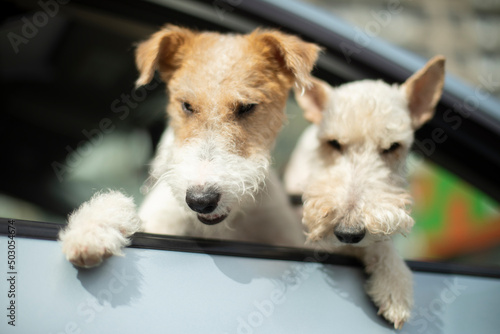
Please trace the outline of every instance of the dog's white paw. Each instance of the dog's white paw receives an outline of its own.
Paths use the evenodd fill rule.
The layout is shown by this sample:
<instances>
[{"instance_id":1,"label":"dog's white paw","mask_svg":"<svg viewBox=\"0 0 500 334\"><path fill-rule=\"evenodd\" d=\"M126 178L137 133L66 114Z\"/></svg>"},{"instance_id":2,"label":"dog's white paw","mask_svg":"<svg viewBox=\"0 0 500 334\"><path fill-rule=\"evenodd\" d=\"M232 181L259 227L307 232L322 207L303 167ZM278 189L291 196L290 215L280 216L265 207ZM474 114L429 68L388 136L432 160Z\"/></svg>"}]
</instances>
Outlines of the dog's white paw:
<instances>
[{"instance_id":1,"label":"dog's white paw","mask_svg":"<svg viewBox=\"0 0 500 334\"><path fill-rule=\"evenodd\" d=\"M366 285L366 290L376 305L379 309L378 314L381 315L390 322L393 323L396 329L401 329L405 323L410 319L411 311L413 304L413 283L411 271L402 260L396 260L389 268L384 266L375 266L374 270Z\"/></svg>"},{"instance_id":2,"label":"dog's white paw","mask_svg":"<svg viewBox=\"0 0 500 334\"><path fill-rule=\"evenodd\" d=\"M410 319L411 311L411 306L403 301L399 301L392 296L388 296L388 299L381 304L379 308L378 314L383 316L385 319L394 324L394 329L401 329L406 322Z\"/></svg>"},{"instance_id":3,"label":"dog's white paw","mask_svg":"<svg viewBox=\"0 0 500 334\"><path fill-rule=\"evenodd\" d=\"M411 271L403 260L397 254L391 241L377 243L368 249L363 260L366 272L371 275L367 282L365 287L368 294L379 309L378 314L383 316L387 320L392 323L396 329L401 329L410 318L413 305L413 279Z\"/></svg>"},{"instance_id":4,"label":"dog's white paw","mask_svg":"<svg viewBox=\"0 0 500 334\"><path fill-rule=\"evenodd\" d=\"M60 239L62 243L62 251L70 262L76 266L88 268L99 265L104 259L113 255L122 255L121 248L128 241L122 235L115 233L110 229L95 226L91 229L77 228L61 232Z\"/></svg>"},{"instance_id":5,"label":"dog's white paw","mask_svg":"<svg viewBox=\"0 0 500 334\"><path fill-rule=\"evenodd\" d=\"M99 247L95 248L91 246L75 245L68 245L65 247L63 247L63 252L66 256L67 260L76 266L87 268L97 266L102 262L104 258L111 256L111 252L103 247Z\"/></svg>"}]
</instances>

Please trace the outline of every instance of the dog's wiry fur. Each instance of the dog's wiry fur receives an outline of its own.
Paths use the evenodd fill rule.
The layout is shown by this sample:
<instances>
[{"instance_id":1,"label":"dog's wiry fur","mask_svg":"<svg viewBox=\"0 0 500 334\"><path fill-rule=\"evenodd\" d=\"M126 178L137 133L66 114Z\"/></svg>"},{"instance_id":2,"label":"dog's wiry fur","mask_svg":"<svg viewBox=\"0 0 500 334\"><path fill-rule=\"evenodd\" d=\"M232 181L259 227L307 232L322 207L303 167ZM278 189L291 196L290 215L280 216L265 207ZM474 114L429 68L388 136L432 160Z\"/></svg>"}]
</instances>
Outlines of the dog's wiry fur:
<instances>
[{"instance_id":1,"label":"dog's wiry fur","mask_svg":"<svg viewBox=\"0 0 500 334\"><path fill-rule=\"evenodd\" d=\"M319 47L275 30L257 30L247 35L198 32L176 26L168 25L137 46L136 60L140 75L136 83L139 87L149 83L157 70L167 85L169 126L162 137L152 166L150 181L151 189L137 214L131 199L116 191L100 193L83 205L69 217L68 227L60 234L64 252L69 260L76 265L89 267L99 264L104 256L121 253L120 249L129 242L128 237L137 231L220 238L300 246L304 240L300 224L288 205L286 196L273 172L269 171L270 151L285 120L284 107L291 86L305 87L310 84L310 73L318 55Z\"/></svg>"},{"instance_id":2,"label":"dog's wiry fur","mask_svg":"<svg viewBox=\"0 0 500 334\"><path fill-rule=\"evenodd\" d=\"M441 95L444 81L444 57L434 57L424 68L413 75L402 85L389 85L381 81L363 80L334 88L316 78L312 87L304 92L296 91L296 99L304 110L305 117L313 123L303 134L293 154L285 176L285 184L289 193L303 194L303 222L308 230L308 240L316 242L330 250L353 255L360 258L370 276L366 288L382 315L399 328L409 319L413 298L411 273L404 262L396 253L390 238L393 234L409 232L414 223L410 213L411 198L406 187L405 161L414 139L414 131L433 117L435 107Z\"/></svg>"}]
</instances>

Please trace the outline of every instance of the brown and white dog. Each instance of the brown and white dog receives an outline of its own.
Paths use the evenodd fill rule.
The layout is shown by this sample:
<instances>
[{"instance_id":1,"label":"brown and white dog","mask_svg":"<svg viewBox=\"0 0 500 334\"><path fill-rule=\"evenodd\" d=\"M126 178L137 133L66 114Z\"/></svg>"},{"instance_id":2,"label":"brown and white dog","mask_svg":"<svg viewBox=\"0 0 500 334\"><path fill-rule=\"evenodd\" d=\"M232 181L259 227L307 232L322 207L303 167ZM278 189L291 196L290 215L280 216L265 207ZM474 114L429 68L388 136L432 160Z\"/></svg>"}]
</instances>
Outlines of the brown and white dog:
<instances>
[{"instance_id":1,"label":"brown and white dog","mask_svg":"<svg viewBox=\"0 0 500 334\"><path fill-rule=\"evenodd\" d=\"M78 266L89 267L97 265L107 256L121 253L121 248L128 244L130 236L137 231L192 236L220 238L294 246L303 246L304 238L300 223L289 207L286 196L273 172L269 170L270 152L285 119L285 103L291 87L307 87L310 83L310 73L318 56L319 46L274 30L257 30L247 35L198 32L168 24L136 47L136 61L140 74L137 86L148 84L157 70L167 86L169 125L160 141L151 171L153 186L138 212L132 199L117 191L100 192L69 216L68 225L60 234L63 251L70 262Z\"/></svg>"}]
</instances>

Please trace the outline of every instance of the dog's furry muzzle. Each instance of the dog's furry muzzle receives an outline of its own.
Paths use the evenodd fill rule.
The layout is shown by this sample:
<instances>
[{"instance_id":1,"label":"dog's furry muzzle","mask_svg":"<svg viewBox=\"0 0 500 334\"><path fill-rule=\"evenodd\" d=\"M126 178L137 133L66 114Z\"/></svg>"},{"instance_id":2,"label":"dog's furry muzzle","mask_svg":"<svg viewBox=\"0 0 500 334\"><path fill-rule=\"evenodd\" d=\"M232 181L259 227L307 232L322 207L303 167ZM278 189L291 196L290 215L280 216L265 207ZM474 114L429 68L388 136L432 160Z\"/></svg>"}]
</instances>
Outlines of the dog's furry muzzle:
<instances>
[{"instance_id":1,"label":"dog's furry muzzle","mask_svg":"<svg viewBox=\"0 0 500 334\"><path fill-rule=\"evenodd\" d=\"M268 172L269 160L268 154L255 154L250 157L245 158L231 152L230 147L225 141L214 137L195 139L179 147L171 147L160 179L167 182L171 187L175 197L184 208L196 214L199 221L208 225L212 225L222 222L233 212L237 212L242 202L252 200L257 192L261 190Z\"/></svg>"},{"instance_id":2,"label":"dog's furry muzzle","mask_svg":"<svg viewBox=\"0 0 500 334\"><path fill-rule=\"evenodd\" d=\"M334 165L326 169L313 174L304 195L304 211L303 222L308 228L310 241L319 240L334 235L337 241L346 244L358 244L362 246L373 240L379 240L396 233L404 233L410 230L414 222L409 214L411 201L411 197L405 188L404 178L392 172L382 160L360 156L356 158L342 158Z\"/></svg>"}]
</instances>

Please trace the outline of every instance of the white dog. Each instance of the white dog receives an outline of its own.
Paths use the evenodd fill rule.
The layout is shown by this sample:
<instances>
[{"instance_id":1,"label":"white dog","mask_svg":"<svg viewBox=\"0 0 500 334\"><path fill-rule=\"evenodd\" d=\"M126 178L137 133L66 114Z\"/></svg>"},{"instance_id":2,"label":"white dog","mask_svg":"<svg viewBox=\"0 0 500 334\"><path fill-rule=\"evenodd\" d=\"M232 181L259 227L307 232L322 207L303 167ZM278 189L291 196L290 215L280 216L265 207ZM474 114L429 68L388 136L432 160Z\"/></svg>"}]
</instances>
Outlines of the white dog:
<instances>
[{"instance_id":1,"label":"white dog","mask_svg":"<svg viewBox=\"0 0 500 334\"><path fill-rule=\"evenodd\" d=\"M444 57L435 57L422 69L409 78L403 85L389 85L381 81L364 80L347 84L334 88L319 80L315 80L314 85L303 94L296 91L296 99L304 110L306 118L313 123L303 134L293 154L285 176L286 190L292 194L303 194L303 222L308 229L308 241L319 241L321 246L333 251L357 256L364 264L367 272L372 274L366 285L367 292L379 308L379 312L398 329L409 319L413 300L412 276L404 261L395 252L390 236L395 234L408 232L415 223L409 214L411 198L406 188L406 157L414 139L414 131L433 117L435 107L440 98L444 81Z\"/></svg>"},{"instance_id":2,"label":"white dog","mask_svg":"<svg viewBox=\"0 0 500 334\"><path fill-rule=\"evenodd\" d=\"M293 36L272 30L257 30L247 35L200 32L168 25L140 44L136 52L136 60L140 73L137 85L144 85L152 81L156 69L167 84L169 125L160 142L151 172L152 188L138 213L132 199L117 191L100 192L69 216L67 228L60 233L64 253L73 264L86 267L98 265L104 258L113 254L121 254L121 248L129 243L128 237L137 231L192 236L221 238L301 247L305 239L300 223L289 206L286 196L273 172L269 172L270 155L275 139L285 120L284 107L291 86L306 87L310 82L310 72L318 56L319 47Z\"/></svg>"}]
</instances>

